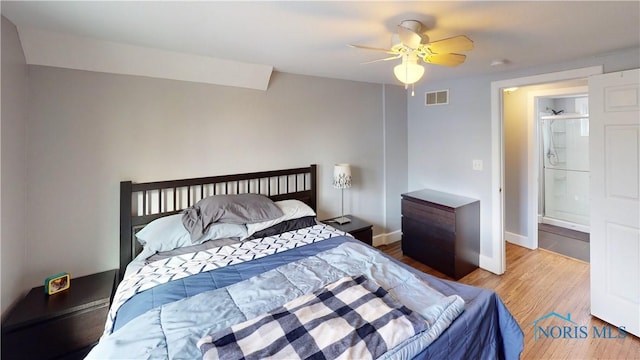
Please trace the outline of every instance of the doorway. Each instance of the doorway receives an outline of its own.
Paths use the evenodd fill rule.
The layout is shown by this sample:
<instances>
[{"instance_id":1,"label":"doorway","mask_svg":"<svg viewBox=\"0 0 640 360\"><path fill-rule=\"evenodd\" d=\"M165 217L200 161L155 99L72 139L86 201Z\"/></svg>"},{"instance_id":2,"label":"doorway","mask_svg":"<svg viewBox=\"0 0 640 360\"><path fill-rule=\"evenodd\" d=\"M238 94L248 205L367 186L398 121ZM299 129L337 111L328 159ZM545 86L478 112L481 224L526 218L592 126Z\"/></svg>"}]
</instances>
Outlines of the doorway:
<instances>
[{"instance_id":1,"label":"doorway","mask_svg":"<svg viewBox=\"0 0 640 360\"><path fill-rule=\"evenodd\" d=\"M504 157L505 179L504 191L505 195L505 240L535 250L539 245L538 236L544 235L541 247L585 260L585 254L588 260L588 242L573 244L575 239L584 238L573 236L564 239L569 232L561 231L558 227L588 233L588 192L589 188L588 157L588 88L586 79L525 86L503 92ZM549 225L544 227L545 233L538 233L541 223ZM529 186L527 178L533 178L535 182ZM531 221L530 216L536 217L536 222ZM529 142L529 134L533 134Z\"/></svg>"},{"instance_id":2,"label":"doorway","mask_svg":"<svg viewBox=\"0 0 640 360\"><path fill-rule=\"evenodd\" d=\"M505 238L505 148L503 112L504 90L509 88L529 86L581 79L604 72L602 65L585 68L493 82L491 86L492 110L492 216L492 253L491 261L485 261L485 267L495 273L502 274L506 269ZM537 248L537 224L538 194L538 172L527 170L522 182L527 190L519 205L521 210L525 213L526 237L532 248ZM521 141L526 144L526 169L537 169L540 160L536 148L536 130L527 130ZM533 113L527 116L528 129L532 129L534 121Z\"/></svg>"}]
</instances>

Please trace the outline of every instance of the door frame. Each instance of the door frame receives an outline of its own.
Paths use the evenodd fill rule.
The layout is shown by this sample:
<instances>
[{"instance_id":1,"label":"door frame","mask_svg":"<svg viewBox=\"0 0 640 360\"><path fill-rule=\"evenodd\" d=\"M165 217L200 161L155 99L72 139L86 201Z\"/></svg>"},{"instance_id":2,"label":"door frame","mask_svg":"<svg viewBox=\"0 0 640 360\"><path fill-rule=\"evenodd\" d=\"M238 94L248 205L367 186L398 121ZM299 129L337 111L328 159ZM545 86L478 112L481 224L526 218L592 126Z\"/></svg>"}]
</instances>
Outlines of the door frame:
<instances>
[{"instance_id":1,"label":"door frame","mask_svg":"<svg viewBox=\"0 0 640 360\"><path fill-rule=\"evenodd\" d=\"M504 194L502 190L504 186L504 153L503 110L503 90L508 88L579 79L603 73L603 65L594 66L570 70L516 78L491 82L491 173L492 205L491 209L492 235L491 257L483 256L481 261L484 268L497 274L503 274L506 269L506 259L504 235ZM533 214L537 217L537 202L533 204L526 204L529 212L534 207ZM531 174L527 181L528 193L531 194L531 188L536 183L531 181ZM531 139L530 133L527 140Z\"/></svg>"}]
</instances>

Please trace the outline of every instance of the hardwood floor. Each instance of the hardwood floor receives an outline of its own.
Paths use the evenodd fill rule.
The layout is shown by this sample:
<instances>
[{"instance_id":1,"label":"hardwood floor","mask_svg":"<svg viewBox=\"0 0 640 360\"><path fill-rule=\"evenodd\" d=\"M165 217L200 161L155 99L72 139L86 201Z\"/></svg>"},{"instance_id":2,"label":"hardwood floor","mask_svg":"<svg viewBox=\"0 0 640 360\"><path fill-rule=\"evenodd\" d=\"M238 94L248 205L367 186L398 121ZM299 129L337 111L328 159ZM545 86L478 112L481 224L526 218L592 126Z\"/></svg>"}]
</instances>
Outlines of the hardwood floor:
<instances>
[{"instance_id":1,"label":"hardwood floor","mask_svg":"<svg viewBox=\"0 0 640 360\"><path fill-rule=\"evenodd\" d=\"M525 346L521 358L526 359L640 359L640 339L628 334L623 338L596 338L593 334L593 327L597 327L600 333L608 324L590 315L590 293L589 264L581 261L546 251L531 250L515 245L507 243L507 270L504 275L499 276L484 270L478 269L461 279L461 283L492 289L498 294L523 329ZM535 340L533 321L551 312L555 312L564 316L569 313L571 320L579 326L584 326L589 335L585 338L549 338L541 337ZM379 249L409 265L427 273L443 278L452 279L402 254L399 241L393 244L380 246ZM555 319L550 319L551 325L563 326L564 322L554 323ZM618 330L614 328L610 336L618 336Z\"/></svg>"}]
</instances>

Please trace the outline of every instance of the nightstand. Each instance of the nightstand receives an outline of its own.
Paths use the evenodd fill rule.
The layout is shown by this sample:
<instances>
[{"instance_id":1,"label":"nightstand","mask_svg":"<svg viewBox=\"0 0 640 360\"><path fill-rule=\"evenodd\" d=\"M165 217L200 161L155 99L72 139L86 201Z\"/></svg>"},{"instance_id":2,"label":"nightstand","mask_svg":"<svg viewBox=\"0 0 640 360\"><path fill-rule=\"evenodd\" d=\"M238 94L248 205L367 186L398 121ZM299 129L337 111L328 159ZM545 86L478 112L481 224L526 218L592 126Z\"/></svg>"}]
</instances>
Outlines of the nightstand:
<instances>
[{"instance_id":1,"label":"nightstand","mask_svg":"<svg viewBox=\"0 0 640 360\"><path fill-rule=\"evenodd\" d=\"M70 289L48 296L44 291L44 286L34 288L10 311L2 325L2 346L1 350L3 359L47 359L61 357L65 359L83 358L102 335L115 284L117 273L116 269L95 274L71 279Z\"/></svg>"},{"instance_id":2,"label":"nightstand","mask_svg":"<svg viewBox=\"0 0 640 360\"><path fill-rule=\"evenodd\" d=\"M339 230L349 233L357 239L372 246L372 229L373 225L363 220L352 215L344 215L352 221L341 225L335 222L332 222L332 219L323 220L322 222L327 224Z\"/></svg>"}]
</instances>

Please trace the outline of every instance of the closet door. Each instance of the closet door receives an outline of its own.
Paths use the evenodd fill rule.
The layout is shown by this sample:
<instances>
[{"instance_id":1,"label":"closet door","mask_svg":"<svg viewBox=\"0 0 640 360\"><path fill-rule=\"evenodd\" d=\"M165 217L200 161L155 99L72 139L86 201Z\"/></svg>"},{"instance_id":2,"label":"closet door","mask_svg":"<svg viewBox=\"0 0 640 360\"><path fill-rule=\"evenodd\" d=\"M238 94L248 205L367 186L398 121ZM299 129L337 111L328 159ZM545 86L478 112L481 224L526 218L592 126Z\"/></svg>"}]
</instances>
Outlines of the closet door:
<instances>
[{"instance_id":1,"label":"closet door","mask_svg":"<svg viewBox=\"0 0 640 360\"><path fill-rule=\"evenodd\" d=\"M616 326L624 326L627 332L640 336L640 69L594 76L589 79L590 127L591 207L591 234L590 239L591 259L591 314Z\"/></svg>"}]
</instances>

